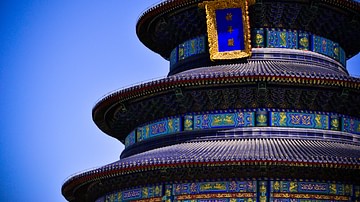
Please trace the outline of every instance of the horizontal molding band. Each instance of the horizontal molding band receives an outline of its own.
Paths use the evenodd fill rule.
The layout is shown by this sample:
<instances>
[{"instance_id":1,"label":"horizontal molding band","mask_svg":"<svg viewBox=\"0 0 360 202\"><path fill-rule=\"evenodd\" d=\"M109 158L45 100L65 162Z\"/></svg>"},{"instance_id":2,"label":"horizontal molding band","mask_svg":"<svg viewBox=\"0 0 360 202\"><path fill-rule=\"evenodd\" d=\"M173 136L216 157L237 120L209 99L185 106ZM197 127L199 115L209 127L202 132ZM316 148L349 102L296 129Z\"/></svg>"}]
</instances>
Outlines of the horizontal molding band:
<instances>
[{"instance_id":1,"label":"horizontal molding band","mask_svg":"<svg viewBox=\"0 0 360 202\"><path fill-rule=\"evenodd\" d=\"M275 28L255 28L251 30L251 46L254 48L275 48L294 49L315 52L331 58L340 63L344 68L346 65L346 54L343 48L338 43L323 37L307 32L299 30L295 30ZM209 53L207 38L204 36L198 36L180 44L172 50L169 58L170 64L170 71L173 71L177 66L176 64L189 58L200 54Z\"/></svg>"},{"instance_id":2,"label":"horizontal molding band","mask_svg":"<svg viewBox=\"0 0 360 202\"><path fill-rule=\"evenodd\" d=\"M178 133L182 133L186 132L216 129L233 129L257 127L282 128L316 129L330 132L324 132L323 137L331 138L348 141L360 142L360 119L339 114L312 111L298 110L272 109L260 108L258 109L243 109L206 112L193 113L189 113L181 116L169 117L139 126L128 135L125 140L125 147L153 138L161 136L166 136ZM307 136L311 135L311 130L305 133L298 132L300 138L304 134ZM314 136L320 136L314 130ZM329 131L336 131L344 133L333 133ZM290 133L296 133L296 131L287 131ZM274 135L277 133L274 130ZM269 129L269 134L271 134Z\"/></svg>"},{"instance_id":3,"label":"horizontal molding band","mask_svg":"<svg viewBox=\"0 0 360 202\"><path fill-rule=\"evenodd\" d=\"M146 200L155 201L169 200L174 201L205 201L242 202L249 202L257 201L261 198L279 201L287 201L290 199L297 202L306 199L346 201L356 198L360 191L360 187L355 185L326 181L320 181L289 179L285 180L273 179L266 180L262 179L242 179L238 180L232 180L214 181L208 180L189 182L167 183L146 186L123 190L118 190L101 197L95 201L101 202L134 201L142 201Z\"/></svg>"}]
</instances>

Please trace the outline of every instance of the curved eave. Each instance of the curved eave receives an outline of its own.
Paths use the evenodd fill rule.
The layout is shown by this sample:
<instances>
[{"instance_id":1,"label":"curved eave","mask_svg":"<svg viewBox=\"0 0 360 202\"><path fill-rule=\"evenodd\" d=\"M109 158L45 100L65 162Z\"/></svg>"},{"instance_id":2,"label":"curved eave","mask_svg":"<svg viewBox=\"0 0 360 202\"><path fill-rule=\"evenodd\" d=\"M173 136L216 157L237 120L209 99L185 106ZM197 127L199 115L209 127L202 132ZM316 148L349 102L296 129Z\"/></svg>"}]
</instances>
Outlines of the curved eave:
<instances>
[{"instance_id":1,"label":"curved eave","mask_svg":"<svg viewBox=\"0 0 360 202\"><path fill-rule=\"evenodd\" d=\"M154 20L154 18L177 9L188 6L194 4L202 2L204 0L170 0L166 1L162 1L162 2L151 7L141 14L137 22L136 28L137 32L138 33L142 28L142 26L146 26L146 24Z\"/></svg>"},{"instance_id":2,"label":"curved eave","mask_svg":"<svg viewBox=\"0 0 360 202\"><path fill-rule=\"evenodd\" d=\"M99 109L99 108L110 103L113 104L115 100L119 102L137 98L143 96L152 95L152 94L181 87L196 86L196 87L214 84L219 85L224 84L228 85L235 84L239 84L249 82L260 82L258 81L292 84L308 84L312 85L344 87L354 89L360 89L360 79L358 78L340 75L330 74L322 74L314 72L310 76L305 72L284 72L277 75L274 73L256 73L252 74L250 73L228 72L210 72L207 74L196 73L192 74L182 74L171 76L166 78L145 83L124 89L118 91L101 99L93 108L93 117Z\"/></svg>"},{"instance_id":3,"label":"curved eave","mask_svg":"<svg viewBox=\"0 0 360 202\"><path fill-rule=\"evenodd\" d=\"M315 73L308 75L302 72L284 72L276 75L273 73L256 73L252 74L235 72L212 72L204 74L181 74L172 76L162 79L142 84L118 91L101 99L93 108L92 115L94 121L102 131L111 136L113 136L113 132L111 128L109 128L105 121L105 115L110 109L126 101L141 98L148 98L172 91L178 88L196 87L198 88L216 85L217 87L226 86L232 86L241 84L261 82L267 82L282 85L286 84L310 86L312 85L320 87L339 87L357 90L360 90L360 79L342 75L328 74L326 75ZM120 141L124 141L122 138Z\"/></svg>"},{"instance_id":4,"label":"curved eave","mask_svg":"<svg viewBox=\"0 0 360 202\"><path fill-rule=\"evenodd\" d=\"M181 168L204 167L232 166L250 166L254 165L261 166L276 166L283 167L281 166L302 167L324 168L345 169L352 169L360 171L360 165L348 164L325 163L311 162L297 162L282 160L283 161L265 160L259 160L261 161L253 160L247 160L245 161L232 161L206 162L194 162L174 164L161 164L154 166L141 166L133 168L126 168L119 170L112 169L107 171L86 176L80 178L70 182L66 182L62 190L63 195L67 195L74 190L78 189L79 187L88 185L95 181L100 181L106 179L118 177L125 175L141 172L148 171L158 170L175 169Z\"/></svg>"},{"instance_id":5,"label":"curved eave","mask_svg":"<svg viewBox=\"0 0 360 202\"><path fill-rule=\"evenodd\" d=\"M176 9L188 6L197 3L203 2L205 0L169 0L165 1L162 1L162 2L151 7L142 13L139 18L136 26L139 31L143 25L143 24L148 22L153 21L153 18ZM355 12L360 12L360 3L352 0L321 0L317 1L320 3L324 3L332 5L343 9L352 10ZM309 2L309 0L299 0L296 2Z\"/></svg>"},{"instance_id":6,"label":"curved eave","mask_svg":"<svg viewBox=\"0 0 360 202\"><path fill-rule=\"evenodd\" d=\"M65 196L69 196L74 192L81 187L88 186L93 182L98 181L121 177L147 171L154 172L158 170L169 171L184 168L188 168L234 166L244 167L248 166L283 167L316 168L345 169L359 171L360 167L359 145L348 144L326 141L311 140L291 139L262 139L254 138L252 139L240 139L213 141L190 142L159 148L128 157L94 170L86 172L71 178L63 184L62 191ZM285 148L279 150L278 148Z\"/></svg>"},{"instance_id":7,"label":"curved eave","mask_svg":"<svg viewBox=\"0 0 360 202\"><path fill-rule=\"evenodd\" d=\"M149 34L153 32L150 31L152 23L161 18L165 14L178 10L190 7L196 7L198 3L204 0L183 0L181 1L165 1L158 4L150 8L143 13L139 18L136 25L136 33L139 39L146 47L159 54L164 58L168 60L169 55L167 54L168 50L165 51L155 43Z\"/></svg>"}]
</instances>

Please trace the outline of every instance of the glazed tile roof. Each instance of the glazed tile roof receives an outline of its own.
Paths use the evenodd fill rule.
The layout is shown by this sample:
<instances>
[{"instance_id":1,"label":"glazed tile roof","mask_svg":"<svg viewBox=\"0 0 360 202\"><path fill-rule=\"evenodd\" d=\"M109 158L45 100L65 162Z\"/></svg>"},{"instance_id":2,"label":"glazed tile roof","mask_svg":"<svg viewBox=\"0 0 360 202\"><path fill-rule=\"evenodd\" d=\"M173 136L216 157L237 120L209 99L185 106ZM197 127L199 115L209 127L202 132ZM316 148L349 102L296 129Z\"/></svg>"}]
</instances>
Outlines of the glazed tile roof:
<instances>
[{"instance_id":1,"label":"glazed tile roof","mask_svg":"<svg viewBox=\"0 0 360 202\"><path fill-rule=\"evenodd\" d=\"M188 142L155 149L131 156L91 171L85 172L69 179L66 183L69 183L80 180L98 179L108 175L114 176L134 172L141 170L154 169L164 167L180 167L190 165L233 165L247 165L253 163L259 163L297 166L327 166L346 167L360 169L360 146L358 145L327 141L298 139L256 138L239 139L208 141Z\"/></svg>"},{"instance_id":2,"label":"glazed tile roof","mask_svg":"<svg viewBox=\"0 0 360 202\"><path fill-rule=\"evenodd\" d=\"M168 89L172 86L175 88L180 86L189 84L193 85L204 80L211 81L218 83L230 79L228 83L245 81L243 82L248 82L250 78L253 81L272 81L284 83L315 83L321 79L321 84L334 86L339 86L359 89L360 83L360 78L353 77L336 70L319 66L315 66L311 63L288 61L264 60L252 60L247 63L241 63L203 67L189 70L161 79L133 86L129 88L121 89L110 93L101 98L98 103L94 106L94 111L103 102L115 97L118 101L129 96L132 97L140 91L147 90L141 94L157 92L157 89L161 89L165 87ZM238 78L242 81L233 80ZM221 81L215 81L220 79Z\"/></svg>"},{"instance_id":3,"label":"glazed tile roof","mask_svg":"<svg viewBox=\"0 0 360 202\"><path fill-rule=\"evenodd\" d=\"M184 77L192 77L196 75L202 75L211 77L224 76L266 76L292 76L310 78L324 78L331 79L352 80L353 78L340 71L333 68L326 67L316 66L310 63L289 61L282 61L260 60L253 60L246 63L239 63L226 65L222 65L207 67L203 67L189 70L176 74L177 77L181 76Z\"/></svg>"},{"instance_id":4,"label":"glazed tile roof","mask_svg":"<svg viewBox=\"0 0 360 202\"><path fill-rule=\"evenodd\" d=\"M354 99L357 99L360 87L360 78L352 77L342 71L319 65L312 63L288 61L264 60L250 60L250 62L203 67L192 69L161 79L156 80L126 88L114 91L106 95L97 102L93 109L93 120L106 134L116 134L127 135L133 128L124 131L116 130L109 125L109 120L105 121L104 117L111 107L115 108L116 103L130 103L138 98L145 98L150 99L160 95L168 94L172 95L174 89L181 88L185 89L188 87L210 87L214 85L227 87L232 85L247 84L258 82L268 82L274 85L279 85L287 84L303 86L315 85L325 87L339 87L353 89ZM340 113L337 109L330 108L325 111L333 111ZM116 118L109 113L109 116L112 117L115 124ZM126 125L121 125L122 129L129 125L126 122ZM351 104L357 109L358 105L353 105L356 101ZM145 120L140 123L139 124L145 123ZM355 112L359 110L353 110ZM345 112L349 114L353 113Z\"/></svg>"},{"instance_id":5,"label":"glazed tile roof","mask_svg":"<svg viewBox=\"0 0 360 202\"><path fill-rule=\"evenodd\" d=\"M122 159L114 163L107 165L112 167L125 168L138 166L181 163L200 162L242 161L252 160L259 161L285 161L317 163L334 163L360 165L360 146L341 143L314 140L292 139L269 139L243 139L225 140L209 141L191 142L174 145L152 150Z\"/></svg>"},{"instance_id":6,"label":"glazed tile roof","mask_svg":"<svg viewBox=\"0 0 360 202\"><path fill-rule=\"evenodd\" d=\"M282 28L307 31L332 40L340 44L347 54L347 58L350 58L359 52L359 33L357 30L359 26L359 20L360 3L353 0L319 0L315 1L305 0L280 1L270 0L263 0L250 7L249 11L250 19L250 27L255 28L264 28L268 27L275 28ZM150 7L141 14L137 22L136 31L139 38L145 46L161 55L165 58L169 58L170 54L174 47L187 40L200 35L206 34L205 15L203 11L198 11L198 4L204 0L164 0ZM255 3L255 0L250 0L249 4Z\"/></svg>"}]
</instances>

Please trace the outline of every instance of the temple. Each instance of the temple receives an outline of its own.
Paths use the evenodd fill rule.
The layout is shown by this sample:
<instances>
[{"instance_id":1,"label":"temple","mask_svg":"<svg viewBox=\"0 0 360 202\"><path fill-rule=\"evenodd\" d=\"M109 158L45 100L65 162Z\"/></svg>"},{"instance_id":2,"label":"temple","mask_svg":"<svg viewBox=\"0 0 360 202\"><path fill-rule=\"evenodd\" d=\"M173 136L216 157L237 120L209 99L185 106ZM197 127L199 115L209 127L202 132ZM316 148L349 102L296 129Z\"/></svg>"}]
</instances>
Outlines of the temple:
<instances>
[{"instance_id":1,"label":"temple","mask_svg":"<svg viewBox=\"0 0 360 202\"><path fill-rule=\"evenodd\" d=\"M119 140L125 147L118 161L71 177L62 185L62 193L68 201L116 202L121 201L238 202L307 202L360 201L360 79L349 74L345 62L360 51L360 2L352 0L179 0L165 0L149 8L139 18L136 27L137 36L145 46L169 61L169 73L165 78L119 90L101 99L94 107L92 113L94 122L104 133Z\"/></svg>"}]
</instances>

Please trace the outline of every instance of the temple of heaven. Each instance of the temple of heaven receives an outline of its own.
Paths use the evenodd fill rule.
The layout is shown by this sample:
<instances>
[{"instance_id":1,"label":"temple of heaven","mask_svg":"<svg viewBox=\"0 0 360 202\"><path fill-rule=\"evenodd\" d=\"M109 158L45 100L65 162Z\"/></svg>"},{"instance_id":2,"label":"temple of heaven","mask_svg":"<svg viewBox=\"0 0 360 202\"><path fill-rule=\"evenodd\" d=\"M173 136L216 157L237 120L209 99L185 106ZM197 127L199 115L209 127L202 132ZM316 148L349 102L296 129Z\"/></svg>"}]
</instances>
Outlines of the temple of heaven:
<instances>
[{"instance_id":1,"label":"temple of heaven","mask_svg":"<svg viewBox=\"0 0 360 202\"><path fill-rule=\"evenodd\" d=\"M349 75L345 62L360 51L360 2L351 0L164 0L143 12L136 24L136 32L139 39L146 47L169 61L169 73L165 78L145 83L117 91L101 99L93 108L92 117L99 129L123 143L125 147L118 161L71 177L62 185L62 193L68 201L114 202L121 201L237 202L307 202L360 201L360 79Z\"/></svg>"}]
</instances>

